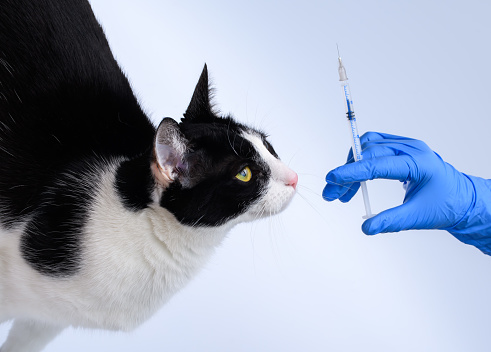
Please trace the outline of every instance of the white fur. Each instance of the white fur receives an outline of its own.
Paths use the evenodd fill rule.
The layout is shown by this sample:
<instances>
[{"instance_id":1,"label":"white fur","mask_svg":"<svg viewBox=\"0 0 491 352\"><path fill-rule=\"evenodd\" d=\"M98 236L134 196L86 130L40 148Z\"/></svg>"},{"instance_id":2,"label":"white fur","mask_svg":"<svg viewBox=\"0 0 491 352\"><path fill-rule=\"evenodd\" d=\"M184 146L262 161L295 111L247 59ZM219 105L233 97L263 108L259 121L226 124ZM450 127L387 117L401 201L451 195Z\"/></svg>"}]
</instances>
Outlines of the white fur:
<instances>
[{"instance_id":1,"label":"white fur","mask_svg":"<svg viewBox=\"0 0 491 352\"><path fill-rule=\"evenodd\" d=\"M295 192L295 187L292 186L291 182L298 180L296 173L280 160L274 157L267 149L264 145L260 137L251 133L245 133L244 137L248 139L254 146L262 158L269 165L271 172L271 177L265 191L266 195L260 199L257 203L250 208L247 214L254 217L253 219L260 217L268 216L276 214L282 211L289 203Z\"/></svg>"},{"instance_id":2,"label":"white fur","mask_svg":"<svg viewBox=\"0 0 491 352\"><path fill-rule=\"evenodd\" d=\"M84 230L82 245L82 266L79 272L67 278L55 278L40 274L22 259L19 249L22 226L13 231L0 230L0 322L16 319L10 335L0 351L39 351L66 326L73 326L119 330L131 330L147 319L190 280L204 264L231 228L240 222L251 220L281 211L296 191L287 182L293 172L269 153L259 138L253 135L247 135L271 168L272 176L265 195L246 213L218 228L194 227L181 225L174 216L155 202L149 207L137 213L125 210L114 188L116 162L102 175L100 183L91 187L97 187L97 196L90 209L89 221ZM157 200L162 189L157 189L153 197Z\"/></svg>"}]
</instances>

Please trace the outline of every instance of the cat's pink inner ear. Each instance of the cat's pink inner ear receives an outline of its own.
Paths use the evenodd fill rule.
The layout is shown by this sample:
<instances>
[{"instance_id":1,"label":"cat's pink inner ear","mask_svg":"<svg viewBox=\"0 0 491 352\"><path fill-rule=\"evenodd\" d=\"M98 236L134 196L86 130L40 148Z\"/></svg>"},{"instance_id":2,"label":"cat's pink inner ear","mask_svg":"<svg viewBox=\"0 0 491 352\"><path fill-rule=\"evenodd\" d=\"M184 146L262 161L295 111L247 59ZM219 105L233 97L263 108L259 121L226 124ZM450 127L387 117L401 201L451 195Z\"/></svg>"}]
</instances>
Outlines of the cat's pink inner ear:
<instances>
[{"instance_id":1,"label":"cat's pink inner ear","mask_svg":"<svg viewBox=\"0 0 491 352\"><path fill-rule=\"evenodd\" d=\"M167 188L174 180L172 173L172 171L168 168L161 168L159 164L157 163L152 163L151 167L154 177L158 184L159 184L165 188Z\"/></svg>"},{"instance_id":2,"label":"cat's pink inner ear","mask_svg":"<svg viewBox=\"0 0 491 352\"><path fill-rule=\"evenodd\" d=\"M157 182L165 188L169 186L174 180L176 176L176 167L180 161L181 157L178 151L172 147L168 145L162 144L157 143L155 147L156 162L152 164L152 171Z\"/></svg>"},{"instance_id":3,"label":"cat's pink inner ear","mask_svg":"<svg viewBox=\"0 0 491 352\"><path fill-rule=\"evenodd\" d=\"M156 181L164 187L168 187L178 176L178 167L182 172L183 159L187 149L187 141L183 134L182 134L176 121L170 118L164 118L161 122L157 130L154 142L154 148L155 160L152 164L152 171Z\"/></svg>"}]
</instances>

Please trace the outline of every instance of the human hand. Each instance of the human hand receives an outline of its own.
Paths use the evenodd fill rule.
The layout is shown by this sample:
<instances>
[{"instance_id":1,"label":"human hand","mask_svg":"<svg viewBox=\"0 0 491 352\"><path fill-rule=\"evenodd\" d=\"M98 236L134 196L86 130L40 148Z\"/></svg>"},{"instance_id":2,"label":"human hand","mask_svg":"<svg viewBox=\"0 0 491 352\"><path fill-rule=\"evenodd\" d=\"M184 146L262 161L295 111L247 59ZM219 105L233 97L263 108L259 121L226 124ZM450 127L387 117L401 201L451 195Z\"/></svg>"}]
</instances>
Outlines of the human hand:
<instances>
[{"instance_id":1,"label":"human hand","mask_svg":"<svg viewBox=\"0 0 491 352\"><path fill-rule=\"evenodd\" d=\"M415 139L374 132L368 132L361 137L361 142L363 153L363 159L357 163L353 162L352 151L346 165L337 168L328 173L326 177L327 184L324 189L323 194L324 199L331 201L338 199L343 202L348 202L358 190L361 181L376 179L380 178L398 180L404 183L406 194L402 205L386 210L364 222L362 228L363 232L369 235L413 229L444 229L449 230L457 225L475 202L476 197L474 185L470 177L458 171L452 166L444 161L423 142Z\"/></svg>"}]
</instances>

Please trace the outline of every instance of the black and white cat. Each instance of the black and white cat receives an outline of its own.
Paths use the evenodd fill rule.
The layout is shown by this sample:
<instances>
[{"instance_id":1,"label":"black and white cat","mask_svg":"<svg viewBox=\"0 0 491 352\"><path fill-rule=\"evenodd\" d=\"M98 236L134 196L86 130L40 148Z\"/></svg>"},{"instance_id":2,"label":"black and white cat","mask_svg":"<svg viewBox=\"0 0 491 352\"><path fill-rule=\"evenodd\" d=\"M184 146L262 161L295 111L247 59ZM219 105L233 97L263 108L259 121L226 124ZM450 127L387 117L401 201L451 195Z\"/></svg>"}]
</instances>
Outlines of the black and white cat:
<instances>
[{"instance_id":1,"label":"black and white cat","mask_svg":"<svg viewBox=\"0 0 491 352\"><path fill-rule=\"evenodd\" d=\"M14 319L13 327L1 351L39 351L66 326L121 330L131 330L147 319L196 274L231 228L237 224L280 212L292 199L298 179L297 174L282 163L263 133L238 123L230 116L218 117L210 104L207 70L205 66L181 123L165 117L156 130L140 107L125 77L113 57L105 37L87 2L82 0L1 0L0 5L0 323Z\"/></svg>"}]
</instances>

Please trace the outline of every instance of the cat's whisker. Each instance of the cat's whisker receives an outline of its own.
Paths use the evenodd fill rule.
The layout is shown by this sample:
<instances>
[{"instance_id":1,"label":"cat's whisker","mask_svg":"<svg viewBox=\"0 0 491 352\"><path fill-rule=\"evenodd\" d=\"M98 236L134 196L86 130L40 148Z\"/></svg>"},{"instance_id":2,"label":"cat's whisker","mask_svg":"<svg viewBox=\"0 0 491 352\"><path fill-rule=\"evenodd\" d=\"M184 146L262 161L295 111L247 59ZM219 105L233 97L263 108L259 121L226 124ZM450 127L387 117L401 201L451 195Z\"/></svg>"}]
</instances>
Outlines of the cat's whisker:
<instances>
[{"instance_id":1,"label":"cat's whisker","mask_svg":"<svg viewBox=\"0 0 491 352\"><path fill-rule=\"evenodd\" d=\"M284 235L288 232L286 230L285 232L285 227L284 225L283 218L281 215L275 217L276 228L275 239L279 257L280 259L284 258L284 251L281 250L283 246L279 246L284 243L287 241L288 237Z\"/></svg>"},{"instance_id":2,"label":"cat's whisker","mask_svg":"<svg viewBox=\"0 0 491 352\"><path fill-rule=\"evenodd\" d=\"M273 256L277 262L275 247L274 242L274 232L273 223L272 212L270 208L269 213L269 219L268 223L269 227L269 240L272 252L273 252Z\"/></svg>"},{"instance_id":3,"label":"cat's whisker","mask_svg":"<svg viewBox=\"0 0 491 352\"><path fill-rule=\"evenodd\" d=\"M300 150L300 148L298 148L290 158L287 164L290 168L291 163L295 157L296 157Z\"/></svg>"},{"instance_id":4,"label":"cat's whisker","mask_svg":"<svg viewBox=\"0 0 491 352\"><path fill-rule=\"evenodd\" d=\"M197 219L191 226L191 227L196 228L197 228L200 222L204 217L206 215L203 215Z\"/></svg>"},{"instance_id":5,"label":"cat's whisker","mask_svg":"<svg viewBox=\"0 0 491 352\"><path fill-rule=\"evenodd\" d=\"M281 257L280 254L280 249L278 237L280 234L278 223L278 216L273 216L272 219L272 235L274 247L273 247L275 251L275 255L279 258Z\"/></svg>"},{"instance_id":6,"label":"cat's whisker","mask_svg":"<svg viewBox=\"0 0 491 352\"><path fill-rule=\"evenodd\" d=\"M325 181L325 177L315 174L299 172L297 173L299 176L303 176L314 177L318 179L323 179L321 180Z\"/></svg>"},{"instance_id":7,"label":"cat's whisker","mask_svg":"<svg viewBox=\"0 0 491 352\"><path fill-rule=\"evenodd\" d=\"M231 120L230 120L227 127L227 137L229 144L233 151L238 157L239 155L235 149L231 141L230 140L230 128ZM235 143L235 139L234 137L234 141Z\"/></svg>"},{"instance_id":8,"label":"cat's whisker","mask_svg":"<svg viewBox=\"0 0 491 352\"><path fill-rule=\"evenodd\" d=\"M354 182L349 183L345 184L337 183L331 180L325 180L325 178L318 175L305 173L298 173L299 176L308 176L313 177L318 179L322 179L324 181L328 184L331 184L339 186L345 188L350 189Z\"/></svg>"},{"instance_id":9,"label":"cat's whisker","mask_svg":"<svg viewBox=\"0 0 491 352\"><path fill-rule=\"evenodd\" d=\"M322 213L312 204L311 203L305 196L300 193L302 192L297 191L297 195L307 203L320 217L326 224L328 224Z\"/></svg>"},{"instance_id":10,"label":"cat's whisker","mask_svg":"<svg viewBox=\"0 0 491 352\"><path fill-rule=\"evenodd\" d=\"M278 246L279 239L278 239L282 232L281 229L280 217L277 215L272 218L273 224L273 237L275 244L276 250L280 255L279 244Z\"/></svg>"},{"instance_id":11,"label":"cat's whisker","mask_svg":"<svg viewBox=\"0 0 491 352\"><path fill-rule=\"evenodd\" d=\"M334 181L329 180L327 181L326 182L326 183L335 185L345 188L350 189L351 187L354 183L348 183L348 187L347 185L334 182Z\"/></svg>"},{"instance_id":12,"label":"cat's whisker","mask_svg":"<svg viewBox=\"0 0 491 352\"><path fill-rule=\"evenodd\" d=\"M240 151L241 155L243 155L242 148L242 147L244 143L244 139L242 139L240 145Z\"/></svg>"},{"instance_id":13,"label":"cat's whisker","mask_svg":"<svg viewBox=\"0 0 491 352\"><path fill-rule=\"evenodd\" d=\"M260 219L263 218L264 214L266 210L266 206L264 203L263 205L260 212L259 217L256 219Z\"/></svg>"},{"instance_id":14,"label":"cat's whisker","mask_svg":"<svg viewBox=\"0 0 491 352\"><path fill-rule=\"evenodd\" d=\"M264 126L266 121L266 118L267 116L263 114L263 115L260 116L259 113L259 105L256 105L254 116L254 118L256 122L259 127L259 129L263 129L262 126ZM257 122L258 120L259 117L259 122Z\"/></svg>"},{"instance_id":15,"label":"cat's whisker","mask_svg":"<svg viewBox=\"0 0 491 352\"><path fill-rule=\"evenodd\" d=\"M301 184L297 185L297 188L302 189L303 189L310 192L312 194L316 196L321 197L321 195L319 191L315 191L312 189L304 185L299 185Z\"/></svg>"},{"instance_id":16,"label":"cat's whisker","mask_svg":"<svg viewBox=\"0 0 491 352\"><path fill-rule=\"evenodd\" d=\"M256 258L255 243L255 234L254 227L257 227L257 223L253 223L251 227L251 234L250 234L252 250L253 251L252 255L253 267L255 276L257 276Z\"/></svg>"},{"instance_id":17,"label":"cat's whisker","mask_svg":"<svg viewBox=\"0 0 491 352\"><path fill-rule=\"evenodd\" d=\"M261 215L260 218L263 218L265 215L266 209L266 205L263 205L263 207L261 211Z\"/></svg>"}]
</instances>

